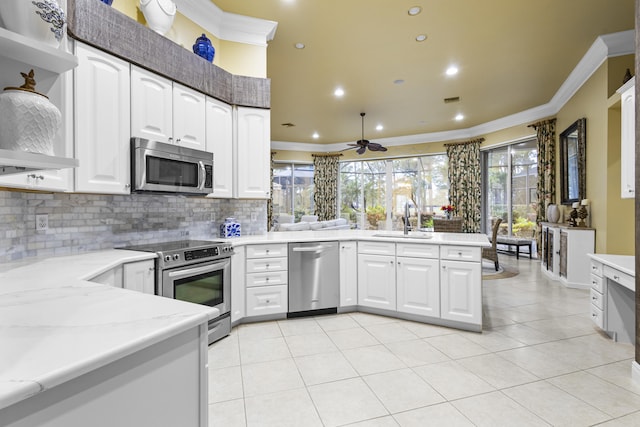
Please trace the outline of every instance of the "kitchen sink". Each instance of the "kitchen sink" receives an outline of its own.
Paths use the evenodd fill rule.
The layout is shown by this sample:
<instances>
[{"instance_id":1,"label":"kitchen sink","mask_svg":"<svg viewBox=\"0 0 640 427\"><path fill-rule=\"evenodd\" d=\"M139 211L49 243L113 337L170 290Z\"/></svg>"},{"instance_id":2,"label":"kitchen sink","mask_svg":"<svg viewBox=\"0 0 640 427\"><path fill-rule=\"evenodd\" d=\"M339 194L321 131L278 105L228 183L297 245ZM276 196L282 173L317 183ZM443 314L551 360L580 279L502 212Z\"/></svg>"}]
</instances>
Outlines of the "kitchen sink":
<instances>
[{"instance_id":1,"label":"kitchen sink","mask_svg":"<svg viewBox=\"0 0 640 427\"><path fill-rule=\"evenodd\" d=\"M374 233L373 237L398 238L424 239L430 239L433 237L433 233L419 232L409 232L406 236L402 231L394 233L394 232L375 234Z\"/></svg>"}]
</instances>

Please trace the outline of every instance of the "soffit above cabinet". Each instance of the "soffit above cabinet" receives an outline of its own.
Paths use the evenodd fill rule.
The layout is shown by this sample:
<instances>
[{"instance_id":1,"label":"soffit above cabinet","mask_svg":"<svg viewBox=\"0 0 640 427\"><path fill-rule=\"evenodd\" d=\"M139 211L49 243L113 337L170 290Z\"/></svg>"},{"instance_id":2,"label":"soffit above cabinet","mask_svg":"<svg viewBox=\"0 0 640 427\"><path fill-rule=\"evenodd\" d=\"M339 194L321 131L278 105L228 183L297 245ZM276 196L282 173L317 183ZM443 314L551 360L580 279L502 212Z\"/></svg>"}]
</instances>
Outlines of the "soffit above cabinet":
<instances>
[{"instance_id":1,"label":"soffit above cabinet","mask_svg":"<svg viewBox=\"0 0 640 427\"><path fill-rule=\"evenodd\" d=\"M67 30L70 37L84 42L201 92L230 104L261 108L270 108L270 79L241 76L235 76L182 47L167 38L144 26L115 9L95 0L69 0Z\"/></svg>"}]
</instances>

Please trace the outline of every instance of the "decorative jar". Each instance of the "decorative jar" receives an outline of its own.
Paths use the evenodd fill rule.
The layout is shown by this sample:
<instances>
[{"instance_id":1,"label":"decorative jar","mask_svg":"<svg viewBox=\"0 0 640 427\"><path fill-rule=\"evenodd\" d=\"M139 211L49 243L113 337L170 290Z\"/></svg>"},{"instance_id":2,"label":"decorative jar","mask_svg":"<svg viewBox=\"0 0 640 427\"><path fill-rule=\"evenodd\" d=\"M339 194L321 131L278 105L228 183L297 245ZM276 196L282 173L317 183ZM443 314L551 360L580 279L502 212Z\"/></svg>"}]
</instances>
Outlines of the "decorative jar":
<instances>
[{"instance_id":1,"label":"decorative jar","mask_svg":"<svg viewBox=\"0 0 640 427\"><path fill-rule=\"evenodd\" d=\"M558 206L555 204L549 204L547 208L547 221L551 223L557 223L559 220L560 216L560 212Z\"/></svg>"},{"instance_id":2,"label":"decorative jar","mask_svg":"<svg viewBox=\"0 0 640 427\"><path fill-rule=\"evenodd\" d=\"M59 45L64 33L63 29L66 19L64 12L56 0L0 0L0 16L5 27L9 30L57 48Z\"/></svg>"},{"instance_id":3,"label":"decorative jar","mask_svg":"<svg viewBox=\"0 0 640 427\"><path fill-rule=\"evenodd\" d=\"M50 102L46 96L39 93L34 90L36 84L33 69L27 74L21 73L25 80L25 84L19 87L6 87L0 97L0 148L11 150L53 155L53 142L57 131L61 124L61 114L57 107Z\"/></svg>"},{"instance_id":4,"label":"decorative jar","mask_svg":"<svg viewBox=\"0 0 640 427\"><path fill-rule=\"evenodd\" d=\"M235 220L236 219L231 217L225 219L224 223L220 224L220 238L226 238L241 237L241 227L240 223Z\"/></svg>"},{"instance_id":5,"label":"decorative jar","mask_svg":"<svg viewBox=\"0 0 640 427\"><path fill-rule=\"evenodd\" d=\"M199 56L211 62L213 61L215 54L215 49L212 44L210 40L208 39L204 33L199 37L197 38L195 43L193 46L193 52Z\"/></svg>"},{"instance_id":6,"label":"decorative jar","mask_svg":"<svg viewBox=\"0 0 640 427\"><path fill-rule=\"evenodd\" d=\"M140 0L140 8L148 24L149 28L162 35L166 34L172 26L177 9L175 4L170 0Z\"/></svg>"},{"instance_id":7,"label":"decorative jar","mask_svg":"<svg viewBox=\"0 0 640 427\"><path fill-rule=\"evenodd\" d=\"M113 1L114 0L100 0L104 3L110 6L112 5Z\"/></svg>"}]
</instances>

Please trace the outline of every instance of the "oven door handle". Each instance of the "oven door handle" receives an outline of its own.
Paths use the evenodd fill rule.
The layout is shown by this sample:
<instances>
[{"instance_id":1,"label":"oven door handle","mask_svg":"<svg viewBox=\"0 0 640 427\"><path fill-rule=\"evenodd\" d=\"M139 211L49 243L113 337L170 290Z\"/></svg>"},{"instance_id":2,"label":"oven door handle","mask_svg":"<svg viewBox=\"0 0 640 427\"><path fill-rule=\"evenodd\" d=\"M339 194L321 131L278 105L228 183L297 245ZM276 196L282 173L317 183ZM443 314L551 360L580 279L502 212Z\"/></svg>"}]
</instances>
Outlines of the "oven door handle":
<instances>
[{"instance_id":1,"label":"oven door handle","mask_svg":"<svg viewBox=\"0 0 640 427\"><path fill-rule=\"evenodd\" d=\"M225 267L229 264L229 260L213 264L210 264L205 266L186 269L181 269L174 271L168 273L169 278L173 279L177 279L190 276L206 273L221 269Z\"/></svg>"}]
</instances>

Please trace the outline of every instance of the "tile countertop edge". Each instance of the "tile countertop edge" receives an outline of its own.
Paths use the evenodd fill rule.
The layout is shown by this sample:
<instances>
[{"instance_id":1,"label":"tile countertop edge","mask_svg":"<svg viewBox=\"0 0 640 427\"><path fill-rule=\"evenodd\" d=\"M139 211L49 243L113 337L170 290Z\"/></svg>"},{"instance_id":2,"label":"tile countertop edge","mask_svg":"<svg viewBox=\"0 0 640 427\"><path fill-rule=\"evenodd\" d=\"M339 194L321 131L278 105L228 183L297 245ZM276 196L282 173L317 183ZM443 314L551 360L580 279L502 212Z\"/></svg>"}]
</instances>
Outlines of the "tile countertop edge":
<instances>
[{"instance_id":1,"label":"tile countertop edge","mask_svg":"<svg viewBox=\"0 0 640 427\"><path fill-rule=\"evenodd\" d=\"M106 365L206 322L220 314L217 309L94 283L86 280L121 264L155 258L155 254L120 250L109 250L75 255L0 264L0 313L5 327L0 327L3 347L8 350L0 353L3 369L0 373L0 410ZM79 332L91 333L90 329L96 325L100 327L115 321L116 332L108 336L99 336L92 342L83 341L85 347L76 352L60 349L56 352L46 340L25 346L24 340L20 339L12 344L11 339L17 336L15 328L30 328L36 337L44 328L54 332L78 327L87 328ZM54 318L51 325L42 326L41 316L47 316L46 310L59 311L60 304L68 304L72 308L76 305L72 318ZM123 307L123 303L133 304L141 309L127 312L121 318L114 308ZM132 323L137 324L121 337L117 333L117 328ZM102 317L93 315L94 304L110 312ZM28 315L29 306L38 311ZM80 298L81 305L73 298Z\"/></svg>"},{"instance_id":2,"label":"tile countertop edge","mask_svg":"<svg viewBox=\"0 0 640 427\"><path fill-rule=\"evenodd\" d=\"M598 254L593 254L591 253L587 255L596 261L600 262L605 265L607 265L620 271L631 276L635 277L635 256L629 255Z\"/></svg>"}]
</instances>

